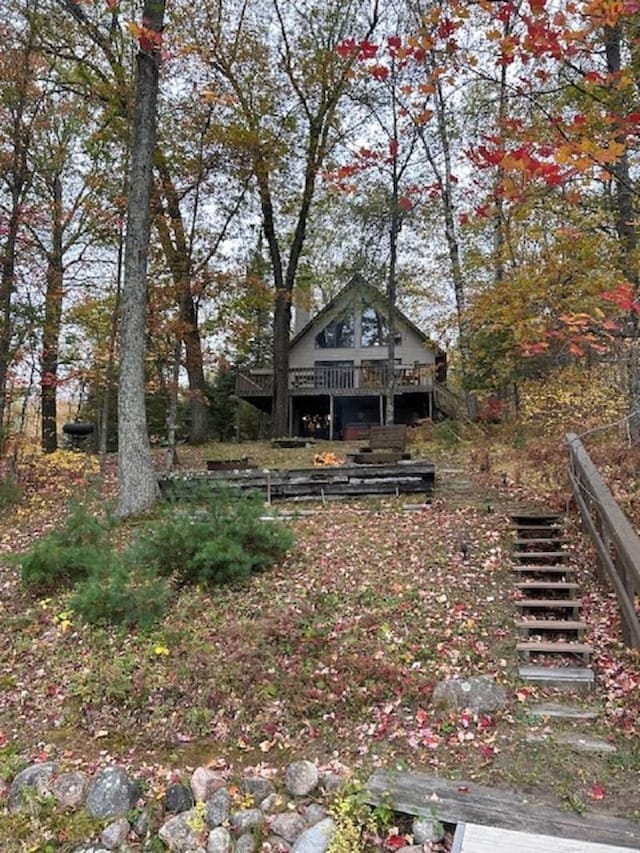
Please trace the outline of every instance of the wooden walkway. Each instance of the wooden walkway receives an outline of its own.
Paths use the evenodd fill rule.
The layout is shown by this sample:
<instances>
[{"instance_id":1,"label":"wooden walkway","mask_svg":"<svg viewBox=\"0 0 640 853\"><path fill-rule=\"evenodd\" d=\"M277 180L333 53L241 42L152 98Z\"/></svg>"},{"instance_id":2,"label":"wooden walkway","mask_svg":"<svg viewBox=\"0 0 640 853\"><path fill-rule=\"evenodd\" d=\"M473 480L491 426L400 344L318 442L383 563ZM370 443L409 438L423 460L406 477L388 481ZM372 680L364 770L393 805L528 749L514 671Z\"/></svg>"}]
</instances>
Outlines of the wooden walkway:
<instances>
[{"instance_id":1,"label":"wooden walkway","mask_svg":"<svg viewBox=\"0 0 640 853\"><path fill-rule=\"evenodd\" d=\"M564 839L549 835L526 833L472 824L461 824L457 826L451 853L629 853L629 847L623 847L582 840Z\"/></svg>"},{"instance_id":2,"label":"wooden walkway","mask_svg":"<svg viewBox=\"0 0 640 853\"><path fill-rule=\"evenodd\" d=\"M618 853L619 849L640 851L640 823L602 815L582 815L572 812L558 810L532 803L524 796L468 782L452 781L417 772L391 772L379 768L369 779L364 790L366 801L375 806L383 804L405 814L429 818L435 817L443 823L458 824L471 824L523 834L521 839L525 844L527 836L538 837L543 833L553 839L554 846L532 848L536 852L565 853L565 849L559 846L562 839L580 843L566 849L579 853ZM515 853L527 851L531 848L492 844L473 847L473 830L470 834L467 848L459 848L466 853ZM609 846L591 851L585 846L586 842Z\"/></svg>"}]
</instances>

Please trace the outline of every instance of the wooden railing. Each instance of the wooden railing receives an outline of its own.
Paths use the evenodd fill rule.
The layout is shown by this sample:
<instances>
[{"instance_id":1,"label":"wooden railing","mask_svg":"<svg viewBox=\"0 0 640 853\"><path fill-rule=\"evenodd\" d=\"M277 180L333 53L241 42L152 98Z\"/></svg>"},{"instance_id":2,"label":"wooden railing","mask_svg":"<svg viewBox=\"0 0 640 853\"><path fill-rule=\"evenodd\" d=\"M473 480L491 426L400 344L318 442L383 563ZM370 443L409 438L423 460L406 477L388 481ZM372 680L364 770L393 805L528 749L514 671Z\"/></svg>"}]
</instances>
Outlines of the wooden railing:
<instances>
[{"instance_id":1,"label":"wooden railing","mask_svg":"<svg viewBox=\"0 0 640 853\"><path fill-rule=\"evenodd\" d=\"M439 383L434 382L433 388L435 408L448 417L455 419L464 420L473 419L475 414L468 411L468 402L465 397L451 390L447 387Z\"/></svg>"},{"instance_id":2,"label":"wooden railing","mask_svg":"<svg viewBox=\"0 0 640 853\"><path fill-rule=\"evenodd\" d=\"M600 575L608 580L616 594L620 610L624 643L631 648L640 649L640 625L635 600L640 591L640 539L626 516L621 510L579 438L571 432L567 437L569 449L569 472L574 495L580 511L583 523L591 536L600 560Z\"/></svg>"},{"instance_id":3,"label":"wooden railing","mask_svg":"<svg viewBox=\"0 0 640 853\"><path fill-rule=\"evenodd\" d=\"M334 365L318 365L307 368L293 368L289 370L289 389L295 392L296 390L339 391L351 389L370 390L375 393L383 392L386 388L388 375L386 364L355 366L336 364ZM431 390L435 368L431 365L418 364L409 366L398 365L395 370L395 389L406 391L414 388L418 390ZM261 369L238 374L236 381L236 393L241 396L266 395L272 392L273 374L269 369Z\"/></svg>"}]
</instances>

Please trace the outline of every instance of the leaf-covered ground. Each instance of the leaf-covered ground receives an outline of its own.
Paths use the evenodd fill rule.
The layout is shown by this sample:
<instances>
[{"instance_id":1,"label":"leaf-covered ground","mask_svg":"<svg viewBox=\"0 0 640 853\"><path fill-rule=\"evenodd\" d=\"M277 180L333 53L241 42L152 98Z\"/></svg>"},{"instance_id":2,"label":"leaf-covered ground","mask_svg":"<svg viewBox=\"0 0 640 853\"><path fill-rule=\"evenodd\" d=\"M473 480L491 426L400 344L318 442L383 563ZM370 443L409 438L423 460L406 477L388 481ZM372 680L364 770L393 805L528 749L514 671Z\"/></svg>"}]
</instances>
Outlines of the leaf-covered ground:
<instances>
[{"instance_id":1,"label":"leaf-covered ground","mask_svg":"<svg viewBox=\"0 0 640 853\"><path fill-rule=\"evenodd\" d=\"M408 513L403 498L303 506L309 513L292 522L297 542L283 564L242 586L184 591L152 634L124 634L112 629L83 627L68 610L64 597L38 600L22 589L15 569L0 567L0 774L10 776L27 761L53 754L70 765L91 769L115 758L161 785L177 770L208 763L233 766L280 765L299 757L344 763L367 772L376 765L414 767L457 778L469 778L531 792L541 800L579 810L590 808L638 818L640 661L621 645L614 599L595 583L593 554L569 517L570 550L581 575L599 685L595 696L574 700L600 707L600 717L587 728L617 745L616 754L579 756L553 742L553 734L572 725L534 719L530 712L534 702L554 697L536 695L518 680L511 625L514 617L512 580L507 563L511 537L507 508L543 500L545 487L556 504L562 495L563 483L532 485L496 454L488 465L485 450L471 447L444 452L436 461L463 473L443 474L432 506ZM67 495L83 491L97 472L90 457L60 453L54 459L35 461L25 473L24 501L0 523L0 542L4 554L18 550L57 521ZM432 709L432 686L445 676L491 674L509 690L510 706L498 714L443 713ZM317 449L269 452L259 460L262 466L309 465ZM237 448L217 448L181 458L184 467L203 467L207 452L220 458L237 454ZM114 490L112 467L101 485L107 495ZM455 489L454 478L471 478L471 489Z\"/></svg>"}]
</instances>

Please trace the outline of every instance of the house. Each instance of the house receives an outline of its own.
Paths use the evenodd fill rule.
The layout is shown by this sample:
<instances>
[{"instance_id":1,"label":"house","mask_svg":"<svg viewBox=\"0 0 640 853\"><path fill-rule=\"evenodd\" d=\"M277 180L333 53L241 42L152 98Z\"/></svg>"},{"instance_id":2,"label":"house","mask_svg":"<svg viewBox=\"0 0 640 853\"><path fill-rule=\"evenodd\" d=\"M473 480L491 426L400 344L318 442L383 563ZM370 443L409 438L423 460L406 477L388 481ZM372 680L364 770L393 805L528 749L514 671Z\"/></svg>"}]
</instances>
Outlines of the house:
<instances>
[{"instance_id":1,"label":"house","mask_svg":"<svg viewBox=\"0 0 640 853\"><path fill-rule=\"evenodd\" d=\"M291 340L289 355L289 434L351 440L366 437L369 425L384 424L388 369L388 308L385 295L356 275L323 309L300 329ZM394 319L395 357L394 422L410 424L422 418L432 418L439 402L438 390L446 380L446 354L397 308ZM273 375L271 368L243 371L237 376L236 395L266 412L270 412Z\"/></svg>"}]
</instances>

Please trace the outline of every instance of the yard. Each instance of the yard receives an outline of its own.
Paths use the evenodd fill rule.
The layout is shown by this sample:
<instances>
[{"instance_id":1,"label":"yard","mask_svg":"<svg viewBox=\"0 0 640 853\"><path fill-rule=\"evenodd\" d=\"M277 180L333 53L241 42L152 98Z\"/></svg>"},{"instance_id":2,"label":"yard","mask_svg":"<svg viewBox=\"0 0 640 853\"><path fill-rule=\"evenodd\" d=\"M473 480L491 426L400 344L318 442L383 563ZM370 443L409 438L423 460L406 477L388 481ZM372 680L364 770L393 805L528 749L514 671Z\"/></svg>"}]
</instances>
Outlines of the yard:
<instances>
[{"instance_id":1,"label":"yard","mask_svg":"<svg viewBox=\"0 0 640 853\"><path fill-rule=\"evenodd\" d=\"M326 764L341 762L364 776L377 766L419 768L440 775L518 789L552 805L639 818L637 795L639 772L640 660L620 644L614 601L594 583L594 558L570 514L567 533L585 597L598 682L595 695L573 699L600 710L588 731L606 737L618 751L577 755L548 736L559 728L581 724L550 722L531 713L535 702L555 698L534 693L517 679L509 555L510 541L509 505L565 498L562 484L516 476L507 456L492 450L493 465L487 465L486 448L469 444L429 448L441 473L432 505L408 512L403 497L297 505L305 513L290 521L297 540L283 564L238 587L183 590L162 622L149 634L83 626L61 597L36 599L21 587L16 570L1 567L0 776L8 778L28 762L53 755L69 766L91 769L116 760L148 778L149 785L161 787L173 773L203 764L232 768L280 766L301 756ZM33 461L20 505L2 519L0 534L3 553L14 553L56 522L67 495L84 491L95 474L95 462L82 455L60 453ZM507 688L511 702L503 712L480 715L436 711L430 703L434 685L445 677L489 674ZM256 445L243 450L267 467L308 465L319 447L277 451ZM217 445L198 452L183 450L180 464L186 468L204 467L204 459L238 456L238 447ZM105 493L113 492L113 470L101 482ZM341 453L344 447L322 443L321 451Z\"/></svg>"}]
</instances>

